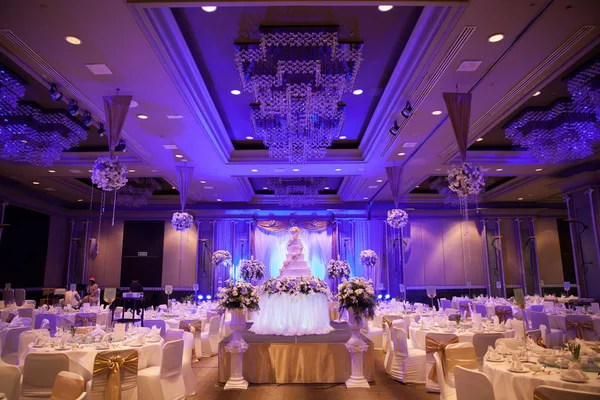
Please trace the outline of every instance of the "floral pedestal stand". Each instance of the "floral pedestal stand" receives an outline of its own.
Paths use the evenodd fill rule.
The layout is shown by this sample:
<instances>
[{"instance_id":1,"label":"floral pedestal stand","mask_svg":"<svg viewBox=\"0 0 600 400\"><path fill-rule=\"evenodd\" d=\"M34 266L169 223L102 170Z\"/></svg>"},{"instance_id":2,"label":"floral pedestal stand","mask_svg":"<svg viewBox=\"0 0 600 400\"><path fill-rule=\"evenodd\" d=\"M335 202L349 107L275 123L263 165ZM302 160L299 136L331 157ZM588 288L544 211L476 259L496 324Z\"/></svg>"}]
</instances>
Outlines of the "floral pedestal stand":
<instances>
[{"instance_id":1,"label":"floral pedestal stand","mask_svg":"<svg viewBox=\"0 0 600 400\"><path fill-rule=\"evenodd\" d=\"M351 376L345 383L347 388L370 388L370 386L364 375L363 362L364 352L368 351L368 345L362 338L360 332L363 319L360 324L356 321L354 311L350 308L347 310L348 314L348 322L351 332L351 337L345 345L350 353L351 359Z\"/></svg>"},{"instance_id":2,"label":"floral pedestal stand","mask_svg":"<svg viewBox=\"0 0 600 400\"><path fill-rule=\"evenodd\" d=\"M233 336L231 341L225 346L225 350L230 353L230 376L224 387L225 390L247 390L249 383L244 379L242 369L243 355L248 348L248 344L242 339L242 333L246 327L246 323L245 316L242 309L231 309L232 317L230 326L233 331Z\"/></svg>"}]
</instances>

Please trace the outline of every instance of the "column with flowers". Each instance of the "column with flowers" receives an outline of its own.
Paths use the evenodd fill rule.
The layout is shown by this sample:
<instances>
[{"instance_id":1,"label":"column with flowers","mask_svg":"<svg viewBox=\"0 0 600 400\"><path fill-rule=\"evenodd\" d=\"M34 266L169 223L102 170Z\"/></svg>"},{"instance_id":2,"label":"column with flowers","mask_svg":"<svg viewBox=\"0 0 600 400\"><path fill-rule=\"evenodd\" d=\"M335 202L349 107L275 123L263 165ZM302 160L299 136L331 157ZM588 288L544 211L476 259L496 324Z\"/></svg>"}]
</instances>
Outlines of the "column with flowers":
<instances>
[{"instance_id":1,"label":"column with flowers","mask_svg":"<svg viewBox=\"0 0 600 400\"><path fill-rule=\"evenodd\" d=\"M373 271L378 262L378 257L375 251L369 249L366 250L362 250L359 255L361 265L362 265L366 272L365 276L369 279L372 279Z\"/></svg>"},{"instance_id":2,"label":"column with flowers","mask_svg":"<svg viewBox=\"0 0 600 400\"><path fill-rule=\"evenodd\" d=\"M361 337L360 330L366 322L374 317L377 300L373 288L371 280L367 280L363 278L351 278L347 280L345 278L339 286L339 290L337 296L340 313L346 310L348 314L348 322L351 332L351 337L345 345L351 356L351 376L346 382L347 388L369 388L370 386L364 375L363 368L363 353L368 350L368 345Z\"/></svg>"},{"instance_id":3,"label":"column with flowers","mask_svg":"<svg viewBox=\"0 0 600 400\"><path fill-rule=\"evenodd\" d=\"M232 257L230 252L226 250L218 250L213 253L212 258L212 263L213 267L217 269L218 274L217 293L223 287L223 283L224 271L229 270L232 265Z\"/></svg>"},{"instance_id":4,"label":"column with flowers","mask_svg":"<svg viewBox=\"0 0 600 400\"><path fill-rule=\"evenodd\" d=\"M349 278L351 270L349 262L345 260L341 260L339 254L337 259L331 259L328 264L327 269L327 274L329 278L334 280L333 288L332 292L337 293L338 289L339 279L342 278Z\"/></svg>"},{"instance_id":5,"label":"column with flowers","mask_svg":"<svg viewBox=\"0 0 600 400\"><path fill-rule=\"evenodd\" d=\"M242 261L240 271L240 277L244 280L248 282L252 283L252 281L259 281L263 279L265 275L266 268L264 264L258 260L254 260L253 256L251 256L251 259Z\"/></svg>"},{"instance_id":6,"label":"column with flowers","mask_svg":"<svg viewBox=\"0 0 600 400\"><path fill-rule=\"evenodd\" d=\"M248 344L242 339L242 333L246 327L246 322L245 313L251 312L259 310L259 297L255 287L251 284L240 280L234 282L233 280L227 280L224 287L219 290L218 297L219 307L225 311L230 311L232 316L230 326L233 332L231 341L225 346L225 350L230 353L230 376L224 388L226 390L232 390L236 389L245 390L248 386L248 382L244 379L242 367L243 361L243 355L248 348Z\"/></svg>"}]
</instances>

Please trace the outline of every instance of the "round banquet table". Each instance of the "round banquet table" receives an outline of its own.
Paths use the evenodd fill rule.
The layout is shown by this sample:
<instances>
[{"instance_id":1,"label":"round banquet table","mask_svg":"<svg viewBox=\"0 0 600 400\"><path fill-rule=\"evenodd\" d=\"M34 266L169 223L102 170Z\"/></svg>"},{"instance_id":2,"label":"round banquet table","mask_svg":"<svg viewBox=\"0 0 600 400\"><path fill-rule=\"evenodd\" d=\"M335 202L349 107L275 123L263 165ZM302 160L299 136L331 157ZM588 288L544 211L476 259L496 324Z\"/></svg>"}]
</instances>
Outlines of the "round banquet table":
<instances>
[{"instance_id":1,"label":"round banquet table","mask_svg":"<svg viewBox=\"0 0 600 400\"><path fill-rule=\"evenodd\" d=\"M334 330L330 325L329 308L327 298L322 292L317 294L299 295L284 294L266 295L261 296L259 302L260 311L257 313L250 331L261 335L273 335L296 336L315 334L327 334Z\"/></svg>"},{"instance_id":2,"label":"round banquet table","mask_svg":"<svg viewBox=\"0 0 600 400\"><path fill-rule=\"evenodd\" d=\"M549 323L551 328L563 330L561 331L566 332L566 315L554 314L548 314ZM593 315L592 318L595 334L600 337L600 316Z\"/></svg>"},{"instance_id":3,"label":"round banquet table","mask_svg":"<svg viewBox=\"0 0 600 400\"><path fill-rule=\"evenodd\" d=\"M409 329L411 342L414 348L425 350L426 348L426 335L429 333L444 333L453 334L458 337L459 342L467 342L472 343L474 334L477 333L470 329L459 332L458 331L446 332L440 329L436 331L432 330L424 330L419 327L411 326ZM510 329L502 332L489 331L485 333L499 333L503 334L507 338L514 338L514 330Z\"/></svg>"},{"instance_id":4,"label":"round banquet table","mask_svg":"<svg viewBox=\"0 0 600 400\"><path fill-rule=\"evenodd\" d=\"M162 353L163 340L156 342L148 342L140 347L135 347L124 345L117 345L113 348L105 350L97 350L93 345L84 345L80 348L76 348L64 351L54 349L50 347L34 348L31 343L25 351L23 361L19 360L20 365L22 368L26 356L31 353L46 354L66 354L70 360L70 371L81 375L86 381L92 378L94 361L97 354L104 351L135 349L138 353L138 370L153 366L160 366Z\"/></svg>"},{"instance_id":5,"label":"round banquet table","mask_svg":"<svg viewBox=\"0 0 600 400\"><path fill-rule=\"evenodd\" d=\"M555 368L548 368L547 371L551 371L551 375L543 374L539 374L533 377L533 372L519 373L513 373L507 370L510 366L510 362L492 363L485 360L483 368L483 372L489 379L494 388L495 400L531 400L536 386L545 385L565 389L576 390L595 393L600 393L600 381L596 379L597 373L584 372L591 379L586 383L573 383L565 381L561 379L559 370Z\"/></svg>"}]
</instances>

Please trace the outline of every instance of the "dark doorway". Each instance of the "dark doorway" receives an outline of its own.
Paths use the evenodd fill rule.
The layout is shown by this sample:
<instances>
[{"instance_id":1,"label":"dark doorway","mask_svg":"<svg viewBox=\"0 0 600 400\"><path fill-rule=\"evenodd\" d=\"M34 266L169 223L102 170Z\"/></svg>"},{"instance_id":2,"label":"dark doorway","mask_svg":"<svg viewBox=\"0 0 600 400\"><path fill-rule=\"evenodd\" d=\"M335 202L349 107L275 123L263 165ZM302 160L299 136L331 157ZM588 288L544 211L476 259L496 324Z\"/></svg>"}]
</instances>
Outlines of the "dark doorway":
<instances>
[{"instance_id":1,"label":"dark doorway","mask_svg":"<svg viewBox=\"0 0 600 400\"><path fill-rule=\"evenodd\" d=\"M121 286L128 287L133 279L139 280L144 287L160 287L162 283L163 248L164 236L164 221L125 221L124 228L123 249L121 275Z\"/></svg>"}]
</instances>

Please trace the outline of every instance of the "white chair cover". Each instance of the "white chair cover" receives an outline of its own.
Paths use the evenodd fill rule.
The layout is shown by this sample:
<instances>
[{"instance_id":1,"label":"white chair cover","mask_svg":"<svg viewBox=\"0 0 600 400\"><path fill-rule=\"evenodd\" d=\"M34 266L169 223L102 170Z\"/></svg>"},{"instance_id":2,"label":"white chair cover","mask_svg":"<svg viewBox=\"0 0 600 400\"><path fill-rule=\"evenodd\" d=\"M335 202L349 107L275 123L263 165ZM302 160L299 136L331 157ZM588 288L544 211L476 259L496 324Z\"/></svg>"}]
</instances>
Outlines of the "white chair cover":
<instances>
[{"instance_id":1,"label":"white chair cover","mask_svg":"<svg viewBox=\"0 0 600 400\"><path fill-rule=\"evenodd\" d=\"M437 352L433 354L434 361L436 365L438 384L440 395L440 400L457 400L456 390L448 385L446 381L442 360L440 352Z\"/></svg>"},{"instance_id":2,"label":"white chair cover","mask_svg":"<svg viewBox=\"0 0 600 400\"><path fill-rule=\"evenodd\" d=\"M426 378L425 369L426 354L424 350L413 348L410 344L407 339L405 330L399 325L392 327L392 341L393 353L392 360L389 372L393 379L397 380L404 383L424 383Z\"/></svg>"},{"instance_id":3,"label":"white chair cover","mask_svg":"<svg viewBox=\"0 0 600 400\"><path fill-rule=\"evenodd\" d=\"M483 366L483 359L487 351L488 346L495 347L496 341L505 337L500 333L476 333L473 337L473 345L475 349L477 360L479 367Z\"/></svg>"},{"instance_id":4,"label":"white chair cover","mask_svg":"<svg viewBox=\"0 0 600 400\"><path fill-rule=\"evenodd\" d=\"M385 342L383 348L386 353L384 360L384 367L386 374L390 374L391 367L393 358L393 348L392 337L390 329L387 323L383 323L383 338Z\"/></svg>"},{"instance_id":5,"label":"white chair cover","mask_svg":"<svg viewBox=\"0 0 600 400\"><path fill-rule=\"evenodd\" d=\"M426 368L425 372L426 382L426 388L427 392L433 392L437 393L441 391L437 382L432 381L429 377L430 372L435 362L434 356L437 352L433 353L426 353ZM430 338L438 342L447 343L454 339L458 340L457 336L453 334L443 333L428 333L425 338Z\"/></svg>"},{"instance_id":6,"label":"white chair cover","mask_svg":"<svg viewBox=\"0 0 600 400\"><path fill-rule=\"evenodd\" d=\"M182 340L176 340L165 344L161 363L161 367L151 367L140 370L138 374L139 390L139 399L152 400L161 400L184 399L186 395L185 384L182 375L182 365L183 349L184 345Z\"/></svg>"},{"instance_id":7,"label":"white chair cover","mask_svg":"<svg viewBox=\"0 0 600 400\"><path fill-rule=\"evenodd\" d=\"M443 299L441 299L441 306L443 310L448 309L446 308L451 308L451 304L452 304L451 300Z\"/></svg>"},{"instance_id":8,"label":"white chair cover","mask_svg":"<svg viewBox=\"0 0 600 400\"><path fill-rule=\"evenodd\" d=\"M451 308L445 308L444 310L444 314L447 316L454 314L459 314L459 311L457 309Z\"/></svg>"},{"instance_id":9,"label":"white chair cover","mask_svg":"<svg viewBox=\"0 0 600 400\"><path fill-rule=\"evenodd\" d=\"M156 327L160 329L160 334L163 339L165 339L167 330L165 321L163 320L144 320L143 322L143 326L146 327L152 328L154 326L158 326Z\"/></svg>"},{"instance_id":10,"label":"white chair cover","mask_svg":"<svg viewBox=\"0 0 600 400\"><path fill-rule=\"evenodd\" d=\"M83 377L75 373L67 371L61 371L57 376L53 386L52 395L50 400L83 400L86 396L86 392L84 392L85 383Z\"/></svg>"},{"instance_id":11,"label":"white chair cover","mask_svg":"<svg viewBox=\"0 0 600 400\"><path fill-rule=\"evenodd\" d=\"M184 345L183 349L182 372L184 382L185 386L185 391L187 396L194 396L196 391L195 388L196 385L192 367L192 349L194 346L194 337L192 333L188 332L183 332L183 341Z\"/></svg>"},{"instance_id":12,"label":"white chair cover","mask_svg":"<svg viewBox=\"0 0 600 400\"><path fill-rule=\"evenodd\" d=\"M383 328L375 327L372 320L363 325L366 327L361 330L361 333L374 343L374 350L382 350L383 344Z\"/></svg>"},{"instance_id":13,"label":"white chair cover","mask_svg":"<svg viewBox=\"0 0 600 400\"><path fill-rule=\"evenodd\" d=\"M21 382L21 373L20 369L16 366L0 363L0 393L4 393L7 400L19 399L20 390Z\"/></svg>"},{"instance_id":14,"label":"white chair cover","mask_svg":"<svg viewBox=\"0 0 600 400\"><path fill-rule=\"evenodd\" d=\"M543 312L544 310L544 306L543 304L540 304L536 305L531 305L530 307L532 312Z\"/></svg>"},{"instance_id":15,"label":"white chair cover","mask_svg":"<svg viewBox=\"0 0 600 400\"><path fill-rule=\"evenodd\" d=\"M33 309L29 307L18 308L18 315L22 318L26 318L33 319Z\"/></svg>"},{"instance_id":16,"label":"white chair cover","mask_svg":"<svg viewBox=\"0 0 600 400\"><path fill-rule=\"evenodd\" d=\"M531 319L531 323L532 329L540 329L541 324L542 325L546 326L547 330L546 338L544 340L548 348L551 348L555 346L562 346L562 338L565 333L560 329L555 329L551 327L547 313L531 311L530 315Z\"/></svg>"},{"instance_id":17,"label":"white chair cover","mask_svg":"<svg viewBox=\"0 0 600 400\"><path fill-rule=\"evenodd\" d=\"M571 322L580 323L588 323L592 329L582 329L583 336L582 340L591 341L596 341L596 336L592 319L590 316L584 315L567 315L565 319L565 325L567 325ZM573 340L577 338L577 331L574 327L573 329L567 329L566 333L569 340Z\"/></svg>"},{"instance_id":18,"label":"white chair cover","mask_svg":"<svg viewBox=\"0 0 600 400\"><path fill-rule=\"evenodd\" d=\"M120 372L121 391L120 392L121 400L138 400L138 375L130 371L129 369L121 367ZM108 381L108 374L102 373L92 377L93 378L86 383L87 400L105 400L105 391ZM135 350L127 349L129 350L121 350L103 351L96 354L96 360L99 356L109 358L113 356L119 356L125 358L137 353Z\"/></svg>"},{"instance_id":19,"label":"white chair cover","mask_svg":"<svg viewBox=\"0 0 600 400\"><path fill-rule=\"evenodd\" d=\"M183 335L184 331L181 329L167 329L165 336L165 342L169 342L183 339Z\"/></svg>"},{"instance_id":20,"label":"white chair cover","mask_svg":"<svg viewBox=\"0 0 600 400\"><path fill-rule=\"evenodd\" d=\"M35 317L34 329L48 329L51 337L54 337L57 329L57 316L53 314L37 314Z\"/></svg>"},{"instance_id":21,"label":"white chair cover","mask_svg":"<svg viewBox=\"0 0 600 400\"><path fill-rule=\"evenodd\" d=\"M208 331L201 334L201 345L202 357L210 357L216 355L218 352L218 344L220 340L219 335L219 330L221 319L221 317L217 316L213 316L210 320L208 327Z\"/></svg>"},{"instance_id":22,"label":"white chair cover","mask_svg":"<svg viewBox=\"0 0 600 400\"><path fill-rule=\"evenodd\" d=\"M26 356L23 369L23 373L21 393L21 399L30 399L42 397L50 397L56 377L60 372L69 370L69 359L67 355L59 353L41 354L31 353Z\"/></svg>"},{"instance_id":23,"label":"white chair cover","mask_svg":"<svg viewBox=\"0 0 600 400\"><path fill-rule=\"evenodd\" d=\"M19 338L18 350L17 365L21 364L22 366L24 360L22 359L25 352L29 344L35 340L37 336L44 336L49 337L49 331L44 329L33 329L35 330L30 330L22 332Z\"/></svg>"},{"instance_id":24,"label":"white chair cover","mask_svg":"<svg viewBox=\"0 0 600 400\"><path fill-rule=\"evenodd\" d=\"M9 328L6 334L4 342L2 346L1 358L5 363L13 365L17 365L19 342L20 334L26 331L31 330L30 326L23 326L25 327L13 328Z\"/></svg>"},{"instance_id":25,"label":"white chair cover","mask_svg":"<svg viewBox=\"0 0 600 400\"><path fill-rule=\"evenodd\" d=\"M481 315L483 318L487 317L487 308L485 304L475 304L475 312L481 314Z\"/></svg>"},{"instance_id":26,"label":"white chair cover","mask_svg":"<svg viewBox=\"0 0 600 400\"><path fill-rule=\"evenodd\" d=\"M554 387L542 385L537 387L534 391L534 399L541 398L552 400L600 400L600 394L566 389L562 389Z\"/></svg>"},{"instance_id":27,"label":"white chair cover","mask_svg":"<svg viewBox=\"0 0 600 400\"><path fill-rule=\"evenodd\" d=\"M459 366L454 369L454 375L457 400L495 400L494 390L491 383L485 374L477 371L468 369Z\"/></svg>"}]
</instances>

